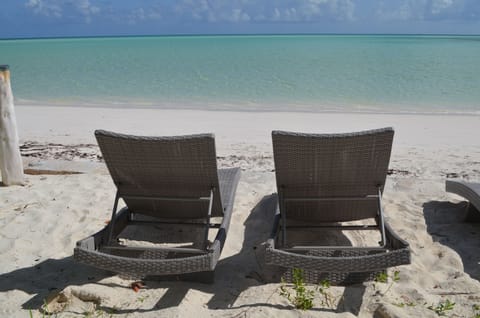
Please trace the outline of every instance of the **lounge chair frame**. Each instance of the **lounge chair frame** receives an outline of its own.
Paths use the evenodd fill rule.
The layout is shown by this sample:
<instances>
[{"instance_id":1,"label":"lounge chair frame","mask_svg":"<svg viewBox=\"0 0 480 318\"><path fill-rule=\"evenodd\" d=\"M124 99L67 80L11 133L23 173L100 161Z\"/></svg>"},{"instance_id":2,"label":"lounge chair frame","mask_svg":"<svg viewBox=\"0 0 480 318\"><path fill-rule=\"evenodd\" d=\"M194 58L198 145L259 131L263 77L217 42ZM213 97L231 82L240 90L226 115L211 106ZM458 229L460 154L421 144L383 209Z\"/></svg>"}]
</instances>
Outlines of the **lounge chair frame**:
<instances>
[{"instance_id":1,"label":"lounge chair frame","mask_svg":"<svg viewBox=\"0 0 480 318\"><path fill-rule=\"evenodd\" d=\"M115 239L113 231L115 223L115 217L118 207L118 202L120 198L126 199L145 200L171 201L178 202L188 202L207 201L209 202L207 216L204 223L179 222L157 221L140 221L134 220L134 213L129 213L129 225L141 225L164 224L179 225L177 224L188 225L203 225L205 229L204 241L203 245L206 250L208 243L208 239L209 229L211 225L210 220L212 212L213 202L213 195L215 188L211 188L209 197L188 198L170 197L137 196L125 195L121 196L118 190L116 194L110 222L113 225L109 227L108 234L108 245L110 245L113 239ZM158 247L157 250L181 250L185 251L187 249L181 248L168 248ZM194 251L200 252L200 250L196 250ZM127 246L126 249L130 249Z\"/></svg>"},{"instance_id":2,"label":"lounge chair frame","mask_svg":"<svg viewBox=\"0 0 480 318\"><path fill-rule=\"evenodd\" d=\"M393 134L393 128L375 130L357 133L320 135L291 133L285 132L275 132L271 134L279 140L283 138L299 138L299 143L304 143L312 147L311 141L317 138L329 139L327 143L336 138L345 139L353 138L349 142L356 146L355 136L365 139L361 142L368 146L370 136L378 142L383 143L384 151L381 156L385 160L381 166L385 171L376 172L380 182L374 187L370 185L368 191L362 188L360 192L367 192L360 195L327 195L323 196L311 195L311 188L308 196L302 196L294 190L288 198L285 194L290 186L279 181L279 176L283 176L284 181L290 178L282 175L283 171L278 171L277 159L281 160L285 164L291 165L290 160L295 160L306 153L302 149L292 150L288 144L293 142L297 148L296 140L292 139L282 145L284 153L290 153L288 158L276 158L276 164L278 199L277 208L270 237L265 244L265 260L268 271L283 273L283 280L291 281L293 277L292 272L294 268L304 269L305 281L316 283L327 279L331 284L344 285L358 283L375 278L377 274L392 266L396 266L410 263L410 252L408 243L396 235L385 221L382 203L382 196ZM290 246L286 230L294 228L299 229L305 228L323 230L328 229L341 231L346 230L378 230L380 234L379 246L318 246L313 244L306 246ZM360 202L375 201L375 213L361 207L361 217L342 215L339 220L318 220L289 224L289 214L286 204L291 203L301 204L305 203L314 204L338 202L344 204ZM343 225L331 224L338 222L360 220L365 218L374 218L376 224L354 225ZM278 279L278 275L267 275L267 281L269 278ZM274 141L274 156L275 152L275 139Z\"/></svg>"},{"instance_id":3,"label":"lounge chair frame","mask_svg":"<svg viewBox=\"0 0 480 318\"><path fill-rule=\"evenodd\" d=\"M384 218L381 197L381 188L378 187L378 195L369 195L362 197L345 197L299 198L283 198L283 187L281 187L278 192L279 197L278 206L280 210L281 219L282 246L287 246L287 228L312 228L327 229L350 230L379 230L381 234L381 239L379 243L380 247L384 248L386 244L386 240ZM337 225L339 226L331 225L299 225L287 226L287 209L284 207L286 202L328 201L355 201L357 200L376 200L378 205L377 215L375 219L377 225ZM295 249L304 248L302 249L321 248L343 248L340 246L310 246L306 247L295 247ZM365 247L365 249L370 249L370 247ZM348 249L353 247L344 247ZM359 249L359 246L354 248Z\"/></svg>"},{"instance_id":4,"label":"lounge chair frame","mask_svg":"<svg viewBox=\"0 0 480 318\"><path fill-rule=\"evenodd\" d=\"M240 168L217 169L213 134L172 137L143 137L126 135L103 131L95 131L96 136L117 189L109 224L99 232L78 242L74 252L74 259L80 262L129 277L139 278L152 277L160 279L191 280L212 283L214 279L214 270L225 242L230 224L234 198L240 175ZM204 227L203 241L194 241L198 248L158 245L142 247L120 245L117 239L127 226L175 226L186 231L192 227ZM145 167L142 181L129 181L137 178L135 167L143 169L142 156L130 159L129 152L134 154L138 143L143 144L139 152L155 148L148 164L153 168ZM185 170L178 177L170 171L186 166ZM210 230L214 228L218 230L212 242L208 240ZM170 186L169 180L185 182L186 189L182 189L183 182ZM127 206L118 210L120 198L124 200ZM189 170L193 173L193 186L189 186ZM125 153L123 159L116 161L119 153ZM156 171L160 171L158 176L149 176ZM182 158L186 154L191 154L191 158ZM144 207L154 206L154 210L149 210ZM179 195L175 196L177 188L181 190ZM192 207L196 207L193 213L189 212ZM166 165L163 160L172 161ZM162 180L163 173L168 180ZM222 217L221 222L217 221L218 217ZM216 216L215 223L210 222ZM133 160L132 166L128 163Z\"/></svg>"},{"instance_id":5,"label":"lounge chair frame","mask_svg":"<svg viewBox=\"0 0 480 318\"><path fill-rule=\"evenodd\" d=\"M480 183L468 182L462 180L456 179L448 179L445 183L445 188L447 192L453 193L462 197L466 199L467 204L466 208L467 214L465 220L471 222L480 222Z\"/></svg>"}]
</instances>

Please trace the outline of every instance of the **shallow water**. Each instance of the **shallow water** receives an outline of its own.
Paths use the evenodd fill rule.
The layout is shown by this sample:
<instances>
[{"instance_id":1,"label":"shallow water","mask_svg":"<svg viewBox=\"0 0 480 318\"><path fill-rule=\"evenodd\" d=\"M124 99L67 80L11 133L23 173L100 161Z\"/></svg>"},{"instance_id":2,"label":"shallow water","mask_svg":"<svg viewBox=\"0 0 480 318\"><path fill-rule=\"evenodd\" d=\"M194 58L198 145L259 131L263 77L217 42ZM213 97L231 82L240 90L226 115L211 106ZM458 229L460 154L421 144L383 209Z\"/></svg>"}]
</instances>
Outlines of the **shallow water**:
<instances>
[{"instance_id":1,"label":"shallow water","mask_svg":"<svg viewBox=\"0 0 480 318\"><path fill-rule=\"evenodd\" d=\"M348 111L446 113L480 113L480 36L443 36L276 35L272 36L182 36L0 40L0 64L10 64L14 94L18 103L33 103L67 105L108 105L122 107L148 107L275 111Z\"/></svg>"}]
</instances>

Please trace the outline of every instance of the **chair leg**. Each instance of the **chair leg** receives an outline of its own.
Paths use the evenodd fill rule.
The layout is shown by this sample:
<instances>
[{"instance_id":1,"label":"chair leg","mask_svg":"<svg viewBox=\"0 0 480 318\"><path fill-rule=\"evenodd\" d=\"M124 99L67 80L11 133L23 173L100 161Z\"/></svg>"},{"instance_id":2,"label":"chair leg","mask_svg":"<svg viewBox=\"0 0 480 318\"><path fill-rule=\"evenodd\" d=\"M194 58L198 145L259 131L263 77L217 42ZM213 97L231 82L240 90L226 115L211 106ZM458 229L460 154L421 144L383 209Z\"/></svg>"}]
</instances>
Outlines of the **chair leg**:
<instances>
[{"instance_id":1,"label":"chair leg","mask_svg":"<svg viewBox=\"0 0 480 318\"><path fill-rule=\"evenodd\" d=\"M208 239L210 226L210 222L213 204L213 194L215 190L215 188L212 188L210 192L209 201L208 213L206 221L205 231L204 238L204 246L203 244L204 249L207 249L208 247Z\"/></svg>"},{"instance_id":2,"label":"chair leg","mask_svg":"<svg viewBox=\"0 0 480 318\"><path fill-rule=\"evenodd\" d=\"M115 226L115 219L118 206L118 202L120 197L118 192L117 190L115 197L114 205L112 210L111 219L109 223L107 240L107 244L110 244L112 240Z\"/></svg>"},{"instance_id":3,"label":"chair leg","mask_svg":"<svg viewBox=\"0 0 480 318\"><path fill-rule=\"evenodd\" d=\"M284 189L280 188L278 194L278 207L280 211L281 219L281 233L282 237L281 238L282 242L282 246L285 247L287 243L287 236L286 229L287 231L286 222L287 222L286 215L286 211L285 202L283 196L283 190Z\"/></svg>"},{"instance_id":4,"label":"chair leg","mask_svg":"<svg viewBox=\"0 0 480 318\"><path fill-rule=\"evenodd\" d=\"M384 215L381 198L382 196L381 188L379 186L378 191L378 195L377 199L378 205L378 224L381 235L381 240L378 244L382 247L386 245L386 235L385 230Z\"/></svg>"}]
</instances>

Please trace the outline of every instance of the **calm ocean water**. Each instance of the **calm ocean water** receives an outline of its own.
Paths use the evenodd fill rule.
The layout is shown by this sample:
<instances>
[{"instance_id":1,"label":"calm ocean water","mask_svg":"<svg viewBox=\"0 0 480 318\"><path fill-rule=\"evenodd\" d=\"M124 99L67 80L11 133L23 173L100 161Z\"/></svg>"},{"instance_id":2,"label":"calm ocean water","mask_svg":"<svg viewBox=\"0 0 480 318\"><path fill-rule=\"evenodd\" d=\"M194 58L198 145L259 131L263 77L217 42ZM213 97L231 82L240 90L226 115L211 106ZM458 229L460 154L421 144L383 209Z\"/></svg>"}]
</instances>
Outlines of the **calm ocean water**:
<instances>
[{"instance_id":1,"label":"calm ocean water","mask_svg":"<svg viewBox=\"0 0 480 318\"><path fill-rule=\"evenodd\" d=\"M10 64L13 88L17 104L102 105L146 107L252 110L416 112L480 113L480 36L404 36L288 35L282 36L198 36L91 38L12 40L0 40L0 64Z\"/></svg>"}]
</instances>

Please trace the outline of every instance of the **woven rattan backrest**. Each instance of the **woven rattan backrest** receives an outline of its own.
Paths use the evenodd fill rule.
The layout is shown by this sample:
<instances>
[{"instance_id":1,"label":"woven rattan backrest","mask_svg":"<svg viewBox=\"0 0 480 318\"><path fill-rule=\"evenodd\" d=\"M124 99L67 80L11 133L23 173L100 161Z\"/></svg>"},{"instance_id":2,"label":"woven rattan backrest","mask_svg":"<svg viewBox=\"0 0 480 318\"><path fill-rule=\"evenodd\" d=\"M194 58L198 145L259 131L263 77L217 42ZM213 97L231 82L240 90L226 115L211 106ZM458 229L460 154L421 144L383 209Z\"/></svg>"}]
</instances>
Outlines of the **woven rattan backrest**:
<instances>
[{"instance_id":1,"label":"woven rattan backrest","mask_svg":"<svg viewBox=\"0 0 480 318\"><path fill-rule=\"evenodd\" d=\"M212 215L217 216L223 216L223 211L219 191L214 135L208 134L173 137L142 137L114 133L101 130L96 130L95 135L108 169L119 192L120 196L140 196L178 198L188 198L209 197L211 188L215 188ZM129 210L136 213L163 218L202 218L208 214L208 201L198 202L193 201L183 202L177 201L128 199L124 198Z\"/></svg>"},{"instance_id":2,"label":"woven rattan backrest","mask_svg":"<svg viewBox=\"0 0 480 318\"><path fill-rule=\"evenodd\" d=\"M394 132L392 128L380 129L355 133L337 134L306 134L277 131L272 132L273 146L277 186L282 199L295 198L336 198L363 197L369 195L377 195L379 186L383 190L386 178ZM286 214L288 218L331 222L363 219L376 216L378 203L374 200L369 201L361 200L285 202Z\"/></svg>"}]
</instances>

